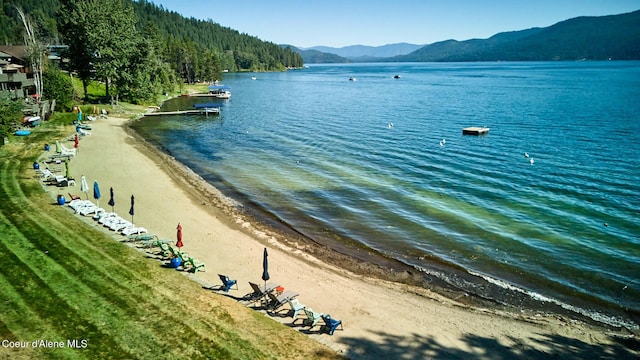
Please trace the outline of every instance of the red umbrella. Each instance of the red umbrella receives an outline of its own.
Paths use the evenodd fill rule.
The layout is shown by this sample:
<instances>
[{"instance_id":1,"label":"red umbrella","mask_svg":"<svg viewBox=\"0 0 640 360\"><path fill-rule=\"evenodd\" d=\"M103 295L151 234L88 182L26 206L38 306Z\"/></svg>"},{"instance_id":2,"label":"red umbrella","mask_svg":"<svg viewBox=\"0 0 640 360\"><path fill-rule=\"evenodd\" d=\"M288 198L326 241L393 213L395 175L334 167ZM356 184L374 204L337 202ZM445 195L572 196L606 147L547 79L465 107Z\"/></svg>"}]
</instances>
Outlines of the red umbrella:
<instances>
[{"instance_id":1,"label":"red umbrella","mask_svg":"<svg viewBox=\"0 0 640 360\"><path fill-rule=\"evenodd\" d=\"M79 144L79 140L77 132L75 135L74 143L74 147L77 148L78 148Z\"/></svg>"},{"instance_id":2,"label":"red umbrella","mask_svg":"<svg viewBox=\"0 0 640 360\"><path fill-rule=\"evenodd\" d=\"M182 227L180 223L179 223L177 227L177 240L176 247L180 248L179 249L183 246L182 237Z\"/></svg>"}]
</instances>

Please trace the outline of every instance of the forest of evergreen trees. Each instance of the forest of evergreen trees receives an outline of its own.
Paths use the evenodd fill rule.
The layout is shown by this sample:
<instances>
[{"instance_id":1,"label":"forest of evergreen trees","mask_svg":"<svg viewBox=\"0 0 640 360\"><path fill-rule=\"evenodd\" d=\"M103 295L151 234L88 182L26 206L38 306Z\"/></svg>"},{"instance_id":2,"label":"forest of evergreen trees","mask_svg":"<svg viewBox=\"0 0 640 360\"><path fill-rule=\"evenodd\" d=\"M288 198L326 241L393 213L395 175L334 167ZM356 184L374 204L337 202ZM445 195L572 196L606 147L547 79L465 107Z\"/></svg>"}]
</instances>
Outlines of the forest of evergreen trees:
<instances>
[{"instance_id":1,"label":"forest of evergreen trees","mask_svg":"<svg viewBox=\"0 0 640 360\"><path fill-rule=\"evenodd\" d=\"M152 99L155 94L167 92L179 81L188 82L221 80L223 71L280 71L304 66L302 58L297 52L220 25L214 22L185 17L175 12L169 11L146 0L0 0L0 43L4 45L24 45L24 27L17 14L16 6L24 11L33 25L39 42L44 45L59 44L68 45L69 69L78 75L85 85L94 80L106 81L108 94L130 101L138 102Z\"/></svg>"}]
</instances>

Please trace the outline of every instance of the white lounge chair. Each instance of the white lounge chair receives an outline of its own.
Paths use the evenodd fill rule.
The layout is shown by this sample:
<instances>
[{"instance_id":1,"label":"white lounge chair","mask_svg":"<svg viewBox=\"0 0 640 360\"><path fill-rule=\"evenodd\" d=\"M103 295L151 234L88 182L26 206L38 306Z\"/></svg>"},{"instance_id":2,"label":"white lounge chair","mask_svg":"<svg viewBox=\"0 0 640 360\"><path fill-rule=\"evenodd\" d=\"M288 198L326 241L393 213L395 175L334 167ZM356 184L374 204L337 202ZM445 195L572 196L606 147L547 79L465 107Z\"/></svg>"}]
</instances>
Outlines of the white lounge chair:
<instances>
[{"instance_id":1,"label":"white lounge chair","mask_svg":"<svg viewBox=\"0 0 640 360\"><path fill-rule=\"evenodd\" d=\"M85 212L90 211L98 207L94 204L88 201L84 203L76 206L74 208L75 212L79 214L83 214Z\"/></svg>"},{"instance_id":2,"label":"white lounge chair","mask_svg":"<svg viewBox=\"0 0 640 360\"><path fill-rule=\"evenodd\" d=\"M85 216L105 211L104 209L99 207L95 205L91 206L87 206L82 208L77 212L81 215Z\"/></svg>"},{"instance_id":3,"label":"white lounge chair","mask_svg":"<svg viewBox=\"0 0 640 360\"><path fill-rule=\"evenodd\" d=\"M113 224L121 221L122 220L123 220L119 215L115 214L107 216L106 216L98 221L100 223L107 227L111 226Z\"/></svg>"},{"instance_id":4,"label":"white lounge chair","mask_svg":"<svg viewBox=\"0 0 640 360\"><path fill-rule=\"evenodd\" d=\"M105 213L98 219L98 223L105 225L117 220L121 218L116 214L117 213L111 212L109 213Z\"/></svg>"},{"instance_id":5,"label":"white lounge chair","mask_svg":"<svg viewBox=\"0 0 640 360\"><path fill-rule=\"evenodd\" d=\"M103 224L106 220L110 218L110 217L117 216L117 214L113 212L109 212L103 211L105 212L99 212L95 214L92 218L98 222L98 223Z\"/></svg>"},{"instance_id":6,"label":"white lounge chair","mask_svg":"<svg viewBox=\"0 0 640 360\"><path fill-rule=\"evenodd\" d=\"M43 169L40 170L40 171L42 175L42 179L45 181L51 178L55 178L55 175L47 168Z\"/></svg>"},{"instance_id":7,"label":"white lounge chair","mask_svg":"<svg viewBox=\"0 0 640 360\"><path fill-rule=\"evenodd\" d=\"M75 200L69 201L68 206L71 207L77 214L79 210L80 209L87 206L93 205L96 206L93 203L87 200L83 200L77 199Z\"/></svg>"},{"instance_id":8,"label":"white lounge chair","mask_svg":"<svg viewBox=\"0 0 640 360\"><path fill-rule=\"evenodd\" d=\"M112 230L116 232L119 232L128 227L132 227L136 226L132 223L124 219L119 219L121 220L111 222L109 226L108 226L110 230Z\"/></svg>"},{"instance_id":9,"label":"white lounge chair","mask_svg":"<svg viewBox=\"0 0 640 360\"><path fill-rule=\"evenodd\" d=\"M76 149L74 148L67 148L62 144L58 141L56 141L57 148L60 150L59 152L61 156L76 156Z\"/></svg>"},{"instance_id":10,"label":"white lounge chair","mask_svg":"<svg viewBox=\"0 0 640 360\"><path fill-rule=\"evenodd\" d=\"M146 228L142 227L129 226L121 230L121 233L126 236L139 235L143 234L148 232Z\"/></svg>"},{"instance_id":11,"label":"white lounge chair","mask_svg":"<svg viewBox=\"0 0 640 360\"><path fill-rule=\"evenodd\" d=\"M56 182L56 186L75 186L76 184L75 180L73 179L67 179L65 176L61 175L54 175Z\"/></svg>"}]
</instances>

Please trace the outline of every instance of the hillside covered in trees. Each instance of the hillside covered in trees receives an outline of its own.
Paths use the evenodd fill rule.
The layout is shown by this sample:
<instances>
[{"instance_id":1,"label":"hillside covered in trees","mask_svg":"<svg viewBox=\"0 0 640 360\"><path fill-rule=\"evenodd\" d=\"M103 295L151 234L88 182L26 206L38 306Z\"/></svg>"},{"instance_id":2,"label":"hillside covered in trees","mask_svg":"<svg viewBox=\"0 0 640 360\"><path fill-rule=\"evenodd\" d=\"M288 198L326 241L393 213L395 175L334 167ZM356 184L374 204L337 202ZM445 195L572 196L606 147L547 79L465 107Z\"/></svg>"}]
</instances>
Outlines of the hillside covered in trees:
<instances>
[{"instance_id":1,"label":"hillside covered in trees","mask_svg":"<svg viewBox=\"0 0 640 360\"><path fill-rule=\"evenodd\" d=\"M385 59L384 61L428 62L479 61L543 61L566 60L640 60L640 10L625 14L596 17L579 17L560 22L545 28L535 28L518 31L499 33L487 39L474 39L463 41L449 40L430 44L410 54Z\"/></svg>"},{"instance_id":2,"label":"hillside covered in trees","mask_svg":"<svg viewBox=\"0 0 640 360\"><path fill-rule=\"evenodd\" d=\"M88 82L94 80L104 81L107 85L107 96L112 86L116 88L111 92L121 99L137 102L153 99L154 95L166 92L181 80L188 83L221 80L223 71L280 71L303 66L302 56L294 51L220 25L211 20L205 21L186 17L144 0L0 0L0 45L24 45L25 28L18 16L18 7L26 14L41 45L69 45L69 51L62 55L70 60L65 65L82 79L86 89Z\"/></svg>"}]
</instances>

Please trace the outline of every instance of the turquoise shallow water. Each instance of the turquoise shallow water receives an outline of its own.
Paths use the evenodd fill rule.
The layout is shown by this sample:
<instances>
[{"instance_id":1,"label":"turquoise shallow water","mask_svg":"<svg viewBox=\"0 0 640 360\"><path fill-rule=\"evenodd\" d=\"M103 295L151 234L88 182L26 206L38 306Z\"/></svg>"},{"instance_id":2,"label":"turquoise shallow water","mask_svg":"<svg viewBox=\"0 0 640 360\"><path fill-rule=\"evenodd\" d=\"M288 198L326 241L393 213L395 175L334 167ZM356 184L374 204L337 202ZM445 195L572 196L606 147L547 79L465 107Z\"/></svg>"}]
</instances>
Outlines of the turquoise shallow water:
<instances>
[{"instance_id":1,"label":"turquoise shallow water","mask_svg":"<svg viewBox=\"0 0 640 360\"><path fill-rule=\"evenodd\" d=\"M640 310L640 124L640 62L566 62L554 63L364 64L319 65L286 73L225 74L224 83L232 87L232 99L223 102L220 116L191 116L151 117L133 125L136 130L229 194L265 212L314 239L341 237L351 239L454 284L458 281L442 270L447 264L543 301L551 302L609 323L637 327ZM165 103L165 109L186 109L206 99L180 98ZM463 126L487 126L492 128L487 136L462 136ZM458 282L460 288L473 288L473 284Z\"/></svg>"}]
</instances>

